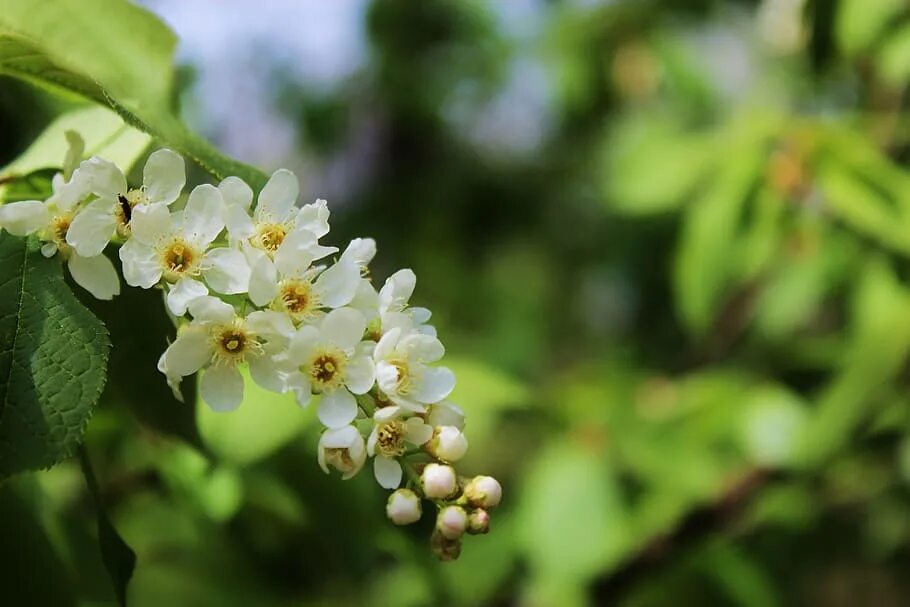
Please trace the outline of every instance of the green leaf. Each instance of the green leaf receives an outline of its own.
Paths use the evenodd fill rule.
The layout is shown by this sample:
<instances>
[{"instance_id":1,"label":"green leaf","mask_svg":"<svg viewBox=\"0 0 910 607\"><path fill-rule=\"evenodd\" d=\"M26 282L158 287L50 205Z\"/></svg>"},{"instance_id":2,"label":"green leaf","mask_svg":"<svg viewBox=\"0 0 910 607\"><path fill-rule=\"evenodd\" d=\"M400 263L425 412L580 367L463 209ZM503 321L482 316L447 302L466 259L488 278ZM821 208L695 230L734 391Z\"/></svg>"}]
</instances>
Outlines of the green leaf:
<instances>
[{"instance_id":1,"label":"green leaf","mask_svg":"<svg viewBox=\"0 0 910 607\"><path fill-rule=\"evenodd\" d=\"M883 44L876 59L876 64L884 80L889 84L896 87L906 82L910 76L910 27L904 27L888 38Z\"/></svg>"},{"instance_id":2,"label":"green leaf","mask_svg":"<svg viewBox=\"0 0 910 607\"><path fill-rule=\"evenodd\" d=\"M902 0L841 0L838 4L835 32L836 38L841 49L847 56L854 56L874 45L891 20L905 10L906 3Z\"/></svg>"},{"instance_id":3,"label":"green leaf","mask_svg":"<svg viewBox=\"0 0 910 607\"><path fill-rule=\"evenodd\" d=\"M172 32L148 11L123 0L55 0L51 2L34 3L30 0L0 0L0 72L54 89L74 93L110 107L132 126L156 136L196 162L217 178L233 175L241 177L257 190L265 183L265 177L260 171L224 156L207 142L190 132L172 111L173 54L176 40Z\"/></svg>"},{"instance_id":4,"label":"green leaf","mask_svg":"<svg viewBox=\"0 0 910 607\"><path fill-rule=\"evenodd\" d=\"M244 384L244 401L238 409L229 413L214 412L199 396L196 400L197 423L204 444L223 460L242 465L248 465L269 456L298 436L303 429L314 419L312 412L316 403L311 404L308 411L304 411L296 402L292 394L279 395L261 388L253 382L247 370L243 368Z\"/></svg>"},{"instance_id":5,"label":"green leaf","mask_svg":"<svg viewBox=\"0 0 910 607\"><path fill-rule=\"evenodd\" d=\"M108 335L103 325L81 305L63 281L59 260L44 258L37 250L37 244L4 233L0 238L0 478L22 471L49 467L72 454L80 441L105 382L109 345Z\"/></svg>"}]
</instances>

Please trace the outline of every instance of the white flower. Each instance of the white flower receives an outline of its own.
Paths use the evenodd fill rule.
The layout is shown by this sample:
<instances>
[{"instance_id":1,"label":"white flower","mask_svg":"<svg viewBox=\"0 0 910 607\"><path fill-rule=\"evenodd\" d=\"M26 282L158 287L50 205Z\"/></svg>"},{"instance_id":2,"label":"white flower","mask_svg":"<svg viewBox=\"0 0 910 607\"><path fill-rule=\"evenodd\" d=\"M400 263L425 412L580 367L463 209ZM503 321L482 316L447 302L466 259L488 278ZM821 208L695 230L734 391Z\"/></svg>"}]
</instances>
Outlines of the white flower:
<instances>
[{"instance_id":1,"label":"white flower","mask_svg":"<svg viewBox=\"0 0 910 607\"><path fill-rule=\"evenodd\" d=\"M442 535L448 539L452 540L460 538L465 532L468 525L468 516L466 511L459 506L451 505L441 509L437 515L436 528Z\"/></svg>"},{"instance_id":2,"label":"white flower","mask_svg":"<svg viewBox=\"0 0 910 607\"><path fill-rule=\"evenodd\" d=\"M382 331L387 332L396 327L400 327L405 331L414 331L434 336L436 332L435 328L427 324L431 317L431 312L427 308L415 307L408 307L408 302L416 286L416 276L411 269L401 269L388 278L379 293L379 312L382 322Z\"/></svg>"},{"instance_id":3,"label":"white flower","mask_svg":"<svg viewBox=\"0 0 910 607\"><path fill-rule=\"evenodd\" d=\"M337 263L327 268L310 266L329 248L319 246L315 235L307 230L299 230L288 237L273 259L261 253L251 264L252 270L249 287L249 298L258 306L271 305L272 309L287 313L296 323L313 322L322 317L324 308L340 308L351 302L360 286L362 269L369 253L375 251L375 243L370 239L356 239L350 243Z\"/></svg>"},{"instance_id":4,"label":"white flower","mask_svg":"<svg viewBox=\"0 0 910 607\"><path fill-rule=\"evenodd\" d=\"M502 489L500 484L495 478L488 476L476 476L467 483L464 492L464 496L473 506L484 508L492 508L496 506L500 503L502 495Z\"/></svg>"},{"instance_id":5,"label":"white flower","mask_svg":"<svg viewBox=\"0 0 910 607\"><path fill-rule=\"evenodd\" d=\"M386 507L386 513L388 518L396 525L406 525L411 524L417 521L421 518L422 512L421 500L411 489L397 489L389 495Z\"/></svg>"},{"instance_id":6,"label":"white flower","mask_svg":"<svg viewBox=\"0 0 910 607\"><path fill-rule=\"evenodd\" d=\"M72 175L69 181L65 181L62 173L55 174L52 180L53 195L44 201L23 201L10 203L0 206L0 227L17 236L36 234L43 242L41 253L46 257L51 257L59 252L66 262L74 281L98 299L109 300L120 293L120 282L116 271L109 259L100 253L90 256L83 256L74 251L67 243L67 235L77 214L77 205L90 194L87 175L78 169Z\"/></svg>"},{"instance_id":7,"label":"white flower","mask_svg":"<svg viewBox=\"0 0 910 607\"><path fill-rule=\"evenodd\" d=\"M129 189L123 173L113 164L98 157L94 157L82 163L79 168L87 175L89 188L98 199L90 203L76 216L67 234L67 241L80 255L91 257L100 254L116 233L126 239L131 233L133 215L147 207L157 205L169 206L178 198L185 184L185 168L183 158L169 149L160 149L150 155L143 172L143 186L137 189Z\"/></svg>"},{"instance_id":8,"label":"white flower","mask_svg":"<svg viewBox=\"0 0 910 607\"><path fill-rule=\"evenodd\" d=\"M431 463L426 465L421 473L420 484L425 496L430 499L445 499L453 495L457 489L457 479L455 471L451 466L435 463Z\"/></svg>"},{"instance_id":9,"label":"white flower","mask_svg":"<svg viewBox=\"0 0 910 607\"><path fill-rule=\"evenodd\" d=\"M194 321L181 328L174 342L168 347L159 366L171 380L178 377L185 377L204 369L200 385L200 392L204 401L216 411L232 410L241 404L243 396L243 379L237 367L247 362L253 380L264 388L279 392L285 389L284 379L274 362L274 355L286 345L288 335L293 329L284 317L271 311L256 311L245 317L238 316L232 306L214 297L204 296L191 301L189 309Z\"/></svg>"},{"instance_id":10,"label":"white flower","mask_svg":"<svg viewBox=\"0 0 910 607\"><path fill-rule=\"evenodd\" d=\"M318 447L318 460L320 467L328 474L330 466L343 473L342 479L346 480L357 474L363 466L367 456L363 437L355 427L349 425L340 428L328 429L321 435Z\"/></svg>"},{"instance_id":11,"label":"white flower","mask_svg":"<svg viewBox=\"0 0 910 607\"><path fill-rule=\"evenodd\" d=\"M465 424L465 415L462 409L453 403L447 401L443 401L429 406L427 412L426 419L427 423L434 427L443 426L453 426L460 430L464 430Z\"/></svg>"},{"instance_id":12,"label":"white flower","mask_svg":"<svg viewBox=\"0 0 910 607\"><path fill-rule=\"evenodd\" d=\"M466 454L468 447L468 442L461 430L454 426L436 426L434 432L434 437L427 443L426 448L429 453L438 459L449 462L454 462L459 460Z\"/></svg>"},{"instance_id":13,"label":"white flower","mask_svg":"<svg viewBox=\"0 0 910 607\"><path fill-rule=\"evenodd\" d=\"M184 210L173 214L163 204L135 210L132 222L132 238L119 249L127 284L149 289L163 279L171 285L167 297L168 307L173 314L182 317L191 301L208 293L208 288L198 279L203 276L214 291L231 294L244 291L248 282L249 270L244 256L237 249L225 247L209 249L210 245L222 230L223 201L218 190L212 185L199 185L191 193Z\"/></svg>"},{"instance_id":14,"label":"white flower","mask_svg":"<svg viewBox=\"0 0 910 607\"><path fill-rule=\"evenodd\" d=\"M397 458L406 452L408 443L419 447L431 438L433 430L419 417L403 418L405 411L396 405L377 409L373 417L375 425L367 441L367 451L370 456L374 456L374 474L379 484L386 489L395 489L401 484L402 470Z\"/></svg>"},{"instance_id":15,"label":"white flower","mask_svg":"<svg viewBox=\"0 0 910 607\"><path fill-rule=\"evenodd\" d=\"M323 424L331 428L341 428L356 419L357 405L354 395L367 393L374 384L374 371L370 354L373 346L372 342L360 342L365 326L365 320L359 312L350 308L340 308L330 312L324 316L318 328L312 325L302 325L291 338L286 357L288 385L295 394L300 405L304 406L308 404L313 393L322 394L316 414Z\"/></svg>"},{"instance_id":16,"label":"white flower","mask_svg":"<svg viewBox=\"0 0 910 607\"><path fill-rule=\"evenodd\" d=\"M431 335L414 332L405 332L401 327L395 327L384 334L376 346L373 354L376 367L376 378L379 388L396 404L417 412L424 412L426 405L436 403L446 398L453 390L455 383L455 377L451 370L445 367L431 367L426 364L438 361L444 355L444 348L440 341Z\"/></svg>"}]
</instances>

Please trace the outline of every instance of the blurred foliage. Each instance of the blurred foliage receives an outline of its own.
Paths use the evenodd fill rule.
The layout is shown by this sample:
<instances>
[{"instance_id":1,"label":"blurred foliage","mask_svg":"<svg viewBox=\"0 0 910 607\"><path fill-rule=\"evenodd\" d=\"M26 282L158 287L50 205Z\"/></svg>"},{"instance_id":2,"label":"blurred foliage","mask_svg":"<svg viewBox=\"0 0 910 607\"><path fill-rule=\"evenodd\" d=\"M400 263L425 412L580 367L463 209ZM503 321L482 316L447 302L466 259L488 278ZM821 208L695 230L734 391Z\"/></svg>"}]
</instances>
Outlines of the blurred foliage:
<instances>
[{"instance_id":1,"label":"blurred foliage","mask_svg":"<svg viewBox=\"0 0 910 607\"><path fill-rule=\"evenodd\" d=\"M370 54L367 66L333 92L311 90L275 73L276 109L300 124L300 149L319 158L349 153L363 163L348 199L333 206L333 237L374 236L380 244L375 280L408 265L421 277L415 300L432 308L459 382L454 398L468 413L469 471L484 469L502 479L507 494L489 535L470 540L457 563L435 563L425 545L430 516L412 528L396 529L383 518L384 495L366 472L342 484L316 467L313 414L254 392L233 417L219 416L173 398L154 366L169 330L154 293L126 290L118 306L86 301L110 329L113 352L110 380L86 437L106 511L139 560L128 593L132 605L756 605L903 605L910 596L910 388L907 377L910 348L910 128L905 111L910 69L910 9L900 0L529 2L538 24L531 34L516 34L512 13L483 2L374 0L365 15ZM107 604L115 599L96 545L94 507L75 463L65 463L45 473L18 476L0 487L1 551L13 567L0 568L12 604ZM16 125L0 143L0 158L13 159L65 103L2 80L0 125ZM530 119L517 120L532 99L509 93L510 83L540 77L547 86Z\"/></svg>"}]
</instances>

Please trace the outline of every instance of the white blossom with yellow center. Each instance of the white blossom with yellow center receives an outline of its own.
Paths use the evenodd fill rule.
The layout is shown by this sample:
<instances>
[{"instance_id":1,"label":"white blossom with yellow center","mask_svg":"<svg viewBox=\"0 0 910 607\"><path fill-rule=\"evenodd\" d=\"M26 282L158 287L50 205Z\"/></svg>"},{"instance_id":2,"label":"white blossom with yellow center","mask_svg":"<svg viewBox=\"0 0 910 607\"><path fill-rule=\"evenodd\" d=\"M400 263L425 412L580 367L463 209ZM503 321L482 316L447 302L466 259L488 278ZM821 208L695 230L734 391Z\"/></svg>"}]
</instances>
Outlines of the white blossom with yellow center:
<instances>
[{"instance_id":1,"label":"white blossom with yellow center","mask_svg":"<svg viewBox=\"0 0 910 607\"><path fill-rule=\"evenodd\" d=\"M350 308L339 308L326 313L318 326L306 325L300 326L292 337L283 363L289 387L295 394L300 405L306 407L314 393L322 395L316 413L322 423L330 428L340 428L348 425L355 419L358 407L354 395L366 394L374 384L374 370L370 355L373 343L360 341L367 325L361 313Z\"/></svg>"},{"instance_id":2,"label":"white blossom with yellow center","mask_svg":"<svg viewBox=\"0 0 910 607\"><path fill-rule=\"evenodd\" d=\"M436 331L434 327L427 324L431 317L430 309L419 307L409 307L408 303L416 285L416 275L411 269L402 269L395 273L387 279L378 294L378 308L382 330L387 332L394 328L399 327L405 332L414 331L436 337Z\"/></svg>"},{"instance_id":3,"label":"white blossom with yellow center","mask_svg":"<svg viewBox=\"0 0 910 607\"><path fill-rule=\"evenodd\" d=\"M317 454L318 462L321 468L328 474L330 467L340 471L344 480L351 478L361 470L366 460L366 451L363 437L355 427L349 425L324 431L320 438Z\"/></svg>"},{"instance_id":4,"label":"white blossom with yellow center","mask_svg":"<svg viewBox=\"0 0 910 607\"><path fill-rule=\"evenodd\" d=\"M182 378L203 370L200 393L204 401L216 411L231 411L241 404L243 397L243 378L237 366L247 363L252 379L264 388L279 392L285 390L285 379L275 363L275 357L286 345L293 328L284 316L270 311L255 311L244 317L238 316L232 306L212 296L203 296L192 301L188 308L194 320L180 329L175 341L168 347L159 363L159 368L165 373L173 387Z\"/></svg>"},{"instance_id":5,"label":"white blossom with yellow center","mask_svg":"<svg viewBox=\"0 0 910 607\"><path fill-rule=\"evenodd\" d=\"M395 404L416 412L425 412L426 406L444 400L454 389L455 377L451 370L445 367L434 367L427 364L440 360L444 354L444 348L440 341L434 336L414 331L406 331L400 327L395 327L384 334L376 345L373 356L376 368L376 378L379 389Z\"/></svg>"},{"instance_id":6,"label":"white blossom with yellow center","mask_svg":"<svg viewBox=\"0 0 910 607\"><path fill-rule=\"evenodd\" d=\"M89 257L99 255L116 234L125 239L131 235L134 218L149 208L160 205L166 207L177 200L185 184L185 166L182 157L168 149L160 149L149 156L143 171L143 185L136 189L130 189L122 172L113 163L94 156L81 164L79 169L87 175L90 191L98 198L86 206L74 219L67 233L67 243L75 249L78 254Z\"/></svg>"},{"instance_id":7,"label":"white blossom with yellow center","mask_svg":"<svg viewBox=\"0 0 910 607\"><path fill-rule=\"evenodd\" d=\"M178 316L185 315L189 302L208 293L208 286L218 293L233 294L245 292L249 283L249 267L244 256L238 249L231 247L209 248L223 229L223 200L218 188L205 184L196 187L191 193L183 212L171 213L165 205L150 206L141 213L135 213L132 222L132 236L120 250L124 276L128 284L148 289L163 280L168 284L167 305L171 312Z\"/></svg>"},{"instance_id":8,"label":"white blossom with yellow center","mask_svg":"<svg viewBox=\"0 0 910 607\"><path fill-rule=\"evenodd\" d=\"M409 445L420 446L427 442L433 436L433 428L424 422L422 418L416 416L406 417L410 412L398 406L388 406L376 410L373 416L374 426L367 441L367 454L374 457L374 475L378 483L386 489L395 489L400 485L402 477L402 468L397 458L405 454Z\"/></svg>"}]
</instances>

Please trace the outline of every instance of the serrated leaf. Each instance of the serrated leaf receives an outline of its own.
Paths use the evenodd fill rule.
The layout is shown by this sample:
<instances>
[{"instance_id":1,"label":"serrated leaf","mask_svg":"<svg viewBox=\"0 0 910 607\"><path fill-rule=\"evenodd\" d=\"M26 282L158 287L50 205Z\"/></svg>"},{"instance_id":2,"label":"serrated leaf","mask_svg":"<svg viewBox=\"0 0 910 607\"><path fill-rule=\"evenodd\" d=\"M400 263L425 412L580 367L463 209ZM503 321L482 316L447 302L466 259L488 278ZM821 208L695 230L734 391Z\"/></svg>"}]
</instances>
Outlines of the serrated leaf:
<instances>
[{"instance_id":1,"label":"serrated leaf","mask_svg":"<svg viewBox=\"0 0 910 607\"><path fill-rule=\"evenodd\" d=\"M59 260L44 258L37 250L37 245L4 233L0 238L0 478L22 471L46 468L71 455L81 441L84 430L105 383L107 362L110 346L106 329L73 295L63 280Z\"/></svg>"},{"instance_id":2,"label":"serrated leaf","mask_svg":"<svg viewBox=\"0 0 910 607\"><path fill-rule=\"evenodd\" d=\"M0 72L53 89L68 91L110 107L132 126L154 135L199 164L218 179L235 174L258 189L265 183L265 176L260 171L226 157L207 142L189 131L171 110L173 56L176 40L172 32L150 12L123 0L59 0L37 3L27 0L0 0Z\"/></svg>"}]
</instances>

